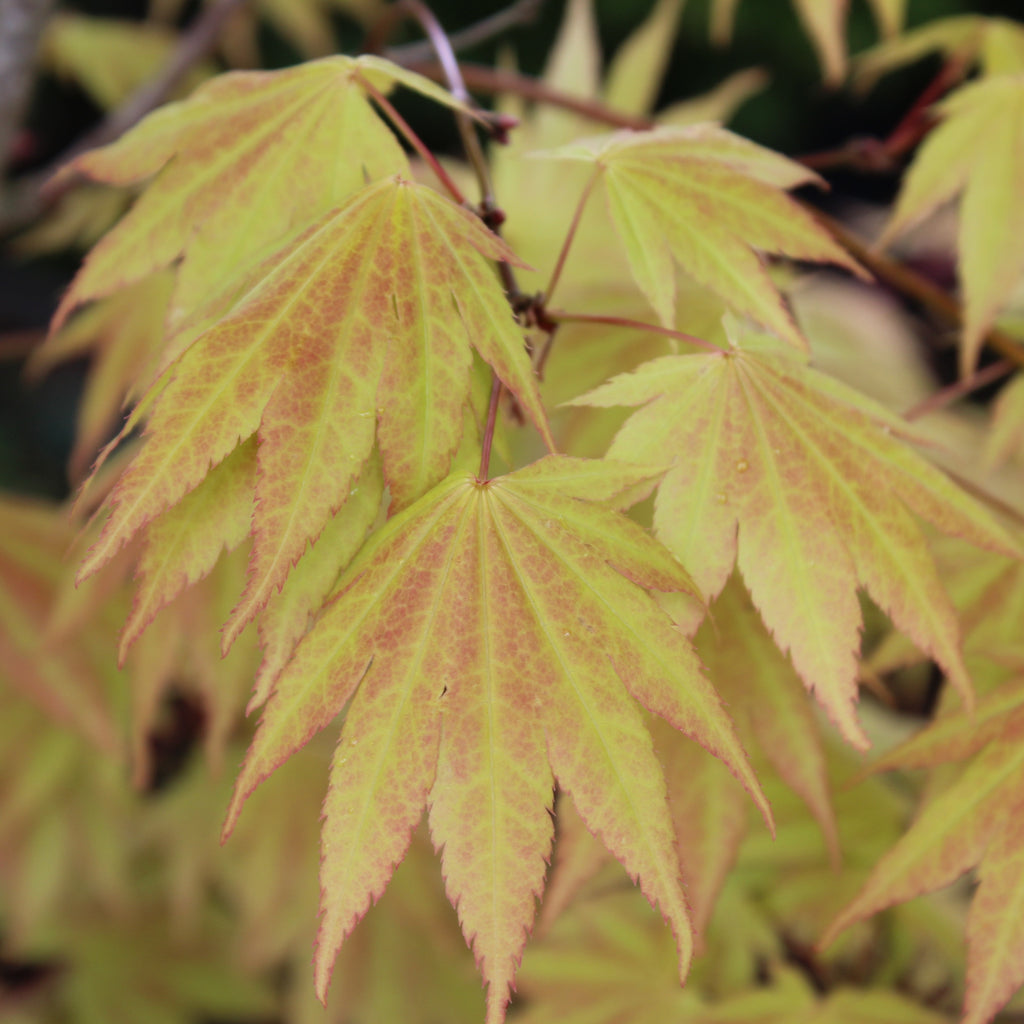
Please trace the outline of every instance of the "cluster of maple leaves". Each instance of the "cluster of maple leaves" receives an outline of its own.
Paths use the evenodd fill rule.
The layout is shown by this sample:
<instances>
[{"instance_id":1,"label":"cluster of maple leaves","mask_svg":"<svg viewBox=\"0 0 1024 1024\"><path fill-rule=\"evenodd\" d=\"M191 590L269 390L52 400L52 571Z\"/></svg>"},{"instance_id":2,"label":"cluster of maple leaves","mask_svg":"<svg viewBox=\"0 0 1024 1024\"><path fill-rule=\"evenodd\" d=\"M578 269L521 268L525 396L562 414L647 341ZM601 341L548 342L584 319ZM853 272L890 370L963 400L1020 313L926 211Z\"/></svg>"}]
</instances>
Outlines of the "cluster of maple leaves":
<instances>
[{"instance_id":1,"label":"cluster of maple leaves","mask_svg":"<svg viewBox=\"0 0 1024 1024\"><path fill-rule=\"evenodd\" d=\"M301 915L316 877L316 812L327 776L320 844L320 919L312 977L289 989L289 1019L308 1020L312 990L343 1020L478 1019L481 1013L437 876L486 986L486 1020L499 1024L518 983L524 1021L946 1021L946 1016L879 988L857 993L834 982L902 980L918 996L936 988L913 973L954 923L905 907L887 969L870 959L879 934L850 927L977 867L980 885L969 909L965 1023L991 1021L1024 981L1024 786L1020 442L1024 429L1024 376L1005 386L988 429L936 416L913 426L858 381L869 339L842 346L842 303L880 304L870 275L789 190L822 181L810 169L717 126L757 83L741 76L715 94L659 112L648 130L607 132L578 113L502 100L520 123L492 154L489 181L507 219L499 237L472 208L470 170L410 159L400 140L422 147L387 99L395 85L418 92L472 126L477 111L429 79L377 56L330 56L280 71L216 76L61 173L120 189L105 217L139 196L87 255L31 365L36 373L83 351L95 356L71 467L79 479L129 403L132 407L81 488L79 511L103 510L77 540L78 590L63 567L70 528L50 511L6 501L0 508L0 652L4 664L4 779L2 869L27 895L2 905L12 935L34 937L44 909L69 898L74 848L97 895L68 928L96 931L96 962L145 947L206 1012L269 1013L270 987L245 987L243 969L301 960L312 922ZM1024 275L1024 28L992 18L948 19L900 35L902 4L876 2L875 17L892 38L858 60L865 80L938 48L979 76L951 91L911 165L881 242L887 245L960 193L961 371L968 376L995 321L1013 331L1013 293ZM637 119L647 118L683 5L661 0L601 78L590 0L572 0L544 84ZM198 765L132 840L139 799L119 786L120 720L131 719L129 753L137 784L151 778L151 731L182 678L200 693L211 770L243 760L230 795ZM948 682L936 720L900 745L877 708L858 715L858 687L928 660ZM169 844L185 819L208 826L169 873L180 928L203 936L185 958L147 918L153 886L128 891L129 864ZM798 3L831 81L846 73L840 4ZM226 925L203 899L206 886L224 890L248 940L222 976L198 976ZM914 802L866 772L933 768L912 827L900 836ZM823 998L789 965L817 943L832 956ZM886 738L892 748L845 791L859 752ZM408 957L429 996L388 995ZM50 826L32 815L41 791L65 810ZM80 229L68 192L50 230ZM716 3L713 30L726 38L736 3ZM623 868L668 925L671 939L621 877ZM807 282L794 263L831 264L833 276ZM893 348L900 317L887 305L877 315ZM261 719L242 759L244 704ZM66 996L110 1006L117 989ZM121 677L107 662L119 620ZM111 905L130 929L101 925ZM37 949L62 949L58 928Z\"/></svg>"}]
</instances>

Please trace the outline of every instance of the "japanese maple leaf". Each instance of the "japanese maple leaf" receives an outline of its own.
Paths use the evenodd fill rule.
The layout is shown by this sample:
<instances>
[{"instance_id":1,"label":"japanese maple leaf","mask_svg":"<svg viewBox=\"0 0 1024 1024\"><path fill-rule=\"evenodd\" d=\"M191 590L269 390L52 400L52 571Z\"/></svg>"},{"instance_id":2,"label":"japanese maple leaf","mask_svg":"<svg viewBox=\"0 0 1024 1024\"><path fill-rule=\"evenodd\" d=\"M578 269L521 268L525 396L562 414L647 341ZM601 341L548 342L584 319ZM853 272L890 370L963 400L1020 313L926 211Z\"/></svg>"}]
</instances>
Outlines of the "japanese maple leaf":
<instances>
[{"instance_id":1,"label":"japanese maple leaf","mask_svg":"<svg viewBox=\"0 0 1024 1024\"><path fill-rule=\"evenodd\" d=\"M862 584L897 625L940 664L967 700L971 690L959 647L957 619L912 512L971 543L1014 553L1015 545L982 508L903 443L907 426L878 404L803 364L766 336L748 336L743 345L717 354L662 357L573 401L585 405L643 405L619 431L608 453L613 458L673 465L659 486L654 517L656 532L690 570L703 594L718 595L736 563L766 625L849 742L862 747L868 744L854 713L861 614L856 589Z\"/></svg>"},{"instance_id":2,"label":"japanese maple leaf","mask_svg":"<svg viewBox=\"0 0 1024 1024\"><path fill-rule=\"evenodd\" d=\"M860 893L832 924L821 943L827 944L846 927L894 904L947 885L976 865L981 882L971 904L967 926L968 954L966 999L962 1024L984 1024L992 1019L1024 980L1024 685L1017 679L980 700L976 715L960 713L943 717L887 756L879 767L925 767L976 754L959 778L927 803L907 833L876 866Z\"/></svg>"},{"instance_id":3,"label":"japanese maple leaf","mask_svg":"<svg viewBox=\"0 0 1024 1024\"><path fill-rule=\"evenodd\" d=\"M474 216L425 186L388 179L365 188L268 261L232 310L194 341L155 384L147 405L146 443L121 477L111 497L112 514L81 570L83 578L103 564L137 531L180 500L247 437L258 434L251 570L248 586L225 631L225 647L281 587L291 567L347 499L377 440L395 508L409 503L444 476L461 437L474 347L518 399L553 448L535 379L520 334L490 260L517 260L510 250Z\"/></svg>"},{"instance_id":4,"label":"japanese maple leaf","mask_svg":"<svg viewBox=\"0 0 1024 1024\"><path fill-rule=\"evenodd\" d=\"M771 281L758 251L838 264L858 274L863 272L814 219L782 190L820 180L812 171L715 125L703 124L638 133L620 132L594 139L579 141L546 155L596 163L595 175L604 185L612 220L623 244L633 276L666 327L675 327L676 281L674 264L723 298L736 311L749 316L798 347L806 346L779 292Z\"/></svg>"},{"instance_id":5,"label":"japanese maple leaf","mask_svg":"<svg viewBox=\"0 0 1024 1024\"><path fill-rule=\"evenodd\" d=\"M423 78L375 57L337 56L280 71L231 73L215 78L184 101L163 106L111 145L81 155L64 171L121 186L153 179L129 213L93 248L58 308L53 324L55 330L77 305L111 293L181 259L170 322L178 322L240 278L281 245L366 183L394 173L410 173L400 144L368 102L369 90L387 91L396 80L447 105L459 105L447 92Z\"/></svg>"},{"instance_id":6,"label":"japanese maple leaf","mask_svg":"<svg viewBox=\"0 0 1024 1024\"><path fill-rule=\"evenodd\" d=\"M961 370L965 375L973 370L984 334L1007 303L1024 273L1024 190L1020 186L1024 164L1024 64L1018 73L993 76L961 87L935 108L942 122L930 132L907 173L892 217L880 244L888 243L960 193L961 197L957 247L959 272L964 298Z\"/></svg>"},{"instance_id":7,"label":"japanese maple leaf","mask_svg":"<svg viewBox=\"0 0 1024 1024\"><path fill-rule=\"evenodd\" d=\"M551 455L523 470L482 483L469 474L454 474L375 533L347 572L347 585L324 611L278 679L237 782L226 825L228 833L254 787L344 710L345 717L331 772L322 842L322 920L315 960L316 988L323 999L337 951L370 902L382 893L426 804L435 845L441 848L447 889L488 986L488 1021L500 1021L543 882L553 828L550 812L556 781L673 927L681 975L686 973L693 945L662 774L637 701L726 761L768 816L767 807L730 724L689 645L646 590L692 591L692 583L676 560L636 524L604 505L652 478L649 470Z\"/></svg>"}]
</instances>

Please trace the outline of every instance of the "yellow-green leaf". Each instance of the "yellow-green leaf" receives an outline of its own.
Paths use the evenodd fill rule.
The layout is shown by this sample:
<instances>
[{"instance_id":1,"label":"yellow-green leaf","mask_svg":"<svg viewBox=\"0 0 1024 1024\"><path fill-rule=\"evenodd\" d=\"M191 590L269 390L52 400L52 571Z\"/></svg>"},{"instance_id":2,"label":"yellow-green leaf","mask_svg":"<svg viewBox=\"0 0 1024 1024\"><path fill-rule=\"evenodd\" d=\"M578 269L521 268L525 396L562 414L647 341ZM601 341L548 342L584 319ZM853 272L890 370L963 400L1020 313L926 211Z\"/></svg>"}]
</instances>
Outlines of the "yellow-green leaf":
<instances>
[{"instance_id":1,"label":"yellow-green leaf","mask_svg":"<svg viewBox=\"0 0 1024 1024\"><path fill-rule=\"evenodd\" d=\"M347 708L325 807L322 868L323 916L316 958L317 988L323 995L341 942L387 883L426 804L449 891L489 988L488 1020L500 1021L543 882L552 835L551 806L555 780L672 926L685 975L692 943L662 775L636 701L723 759L769 815L733 729L687 642L645 590L690 591L690 579L669 553L637 526L601 503L647 478L649 471L595 463L581 475L578 462L554 455L515 473L483 483L464 473L451 476L375 534L347 572L347 585L319 619L278 679L238 780L226 827L229 831L254 786Z\"/></svg>"},{"instance_id":2,"label":"yellow-green leaf","mask_svg":"<svg viewBox=\"0 0 1024 1024\"><path fill-rule=\"evenodd\" d=\"M785 158L712 124L679 128L663 128L641 133L622 133L572 144L548 154L553 157L594 162L605 191L613 222L625 248L633 276L666 327L675 326L676 265L722 297L735 310L750 317L800 348L806 345L783 300L767 274L760 252L834 263L859 274L859 268L806 211L782 190L818 180L816 175Z\"/></svg>"},{"instance_id":3,"label":"yellow-green leaf","mask_svg":"<svg viewBox=\"0 0 1024 1024\"><path fill-rule=\"evenodd\" d=\"M975 544L1013 552L1016 546L983 509L904 443L905 425L879 405L802 364L768 339L749 337L741 348L713 355L671 356L654 360L574 401L586 405L643 405L619 432L608 454L614 458L674 464L659 487L655 509L655 530L690 570L705 596L716 596L736 563L766 625L848 740L861 747L868 742L855 717L857 658L861 617L856 588L863 585L900 628L935 658L967 701L972 692L959 647L959 625L912 512Z\"/></svg>"},{"instance_id":4,"label":"yellow-green leaf","mask_svg":"<svg viewBox=\"0 0 1024 1024\"><path fill-rule=\"evenodd\" d=\"M961 370L965 375L974 369L982 338L1011 297L1024 272L1024 190L1019 186L1024 170L1024 71L1015 75L994 76L962 87L936 108L943 121L928 136L909 169L881 244L888 242L932 213L939 205L962 193L958 237L959 273L964 296L964 314Z\"/></svg>"}]
</instances>

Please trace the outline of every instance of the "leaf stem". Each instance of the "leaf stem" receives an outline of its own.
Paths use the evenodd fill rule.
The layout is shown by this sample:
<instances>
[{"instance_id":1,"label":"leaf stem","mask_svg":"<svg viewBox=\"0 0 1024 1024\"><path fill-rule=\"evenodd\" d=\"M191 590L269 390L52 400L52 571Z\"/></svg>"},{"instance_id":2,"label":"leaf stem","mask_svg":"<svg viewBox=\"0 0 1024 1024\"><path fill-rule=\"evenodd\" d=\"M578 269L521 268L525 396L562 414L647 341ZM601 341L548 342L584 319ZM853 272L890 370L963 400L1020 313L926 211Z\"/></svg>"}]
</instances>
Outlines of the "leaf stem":
<instances>
[{"instance_id":1,"label":"leaf stem","mask_svg":"<svg viewBox=\"0 0 1024 1024\"><path fill-rule=\"evenodd\" d=\"M570 248L574 239L586 204L601 172L601 167L598 165L588 181L580 197L549 282L541 299L541 305L549 303L562 274Z\"/></svg>"},{"instance_id":2,"label":"leaf stem","mask_svg":"<svg viewBox=\"0 0 1024 1024\"><path fill-rule=\"evenodd\" d=\"M489 466L494 434L496 426L497 413L503 388L501 380L494 374L487 417L482 443L481 458L478 479L482 482L487 482L489 471Z\"/></svg>"},{"instance_id":3,"label":"leaf stem","mask_svg":"<svg viewBox=\"0 0 1024 1024\"><path fill-rule=\"evenodd\" d=\"M637 329L683 341L713 353L725 353L725 348L700 337L656 324L652 324L628 318L596 314L576 313L558 310L546 310L545 314L551 320L557 323L589 323Z\"/></svg>"},{"instance_id":4,"label":"leaf stem","mask_svg":"<svg viewBox=\"0 0 1024 1024\"><path fill-rule=\"evenodd\" d=\"M1004 358L976 371L971 375L937 391L902 414L904 419L911 422L947 406L973 392L1005 377L1015 369L1015 364L1008 359Z\"/></svg>"},{"instance_id":5,"label":"leaf stem","mask_svg":"<svg viewBox=\"0 0 1024 1024\"><path fill-rule=\"evenodd\" d=\"M360 83L373 98L410 145L431 168L454 201L461 205L466 205L466 198L457 185L430 150L426 146L408 123L384 95L366 78L359 76Z\"/></svg>"}]
</instances>

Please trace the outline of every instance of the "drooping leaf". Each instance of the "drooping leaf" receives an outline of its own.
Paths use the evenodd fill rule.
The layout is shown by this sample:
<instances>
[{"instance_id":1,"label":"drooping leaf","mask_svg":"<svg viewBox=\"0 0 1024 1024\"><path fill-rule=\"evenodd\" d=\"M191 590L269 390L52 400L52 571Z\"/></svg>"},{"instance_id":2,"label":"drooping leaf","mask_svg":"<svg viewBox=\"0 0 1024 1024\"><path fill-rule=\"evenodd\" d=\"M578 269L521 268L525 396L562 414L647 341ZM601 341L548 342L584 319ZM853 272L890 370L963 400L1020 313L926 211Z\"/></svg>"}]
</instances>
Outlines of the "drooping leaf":
<instances>
[{"instance_id":1,"label":"drooping leaf","mask_svg":"<svg viewBox=\"0 0 1024 1024\"><path fill-rule=\"evenodd\" d=\"M346 501L377 440L395 506L407 505L446 473L461 436L470 381L471 345L492 366L553 446L521 336L488 259L516 260L512 253L472 215L425 187L392 178L366 188L274 257L235 307L193 343L156 383L142 450L120 479L111 497L112 514L82 569L83 578L101 566L135 533L202 483L208 472L255 432L259 440L250 580L224 634L226 646L280 588L292 566Z\"/></svg>"},{"instance_id":2,"label":"drooping leaf","mask_svg":"<svg viewBox=\"0 0 1024 1024\"><path fill-rule=\"evenodd\" d=\"M1006 304L1024 272L1024 191L1019 186L1024 167L1024 68L1019 74L995 76L962 87L936 108L943 121L929 134L907 173L894 212L880 244L885 244L932 213L939 205L962 193L958 237L959 274L964 295L964 313L961 370L965 375L973 370L984 334Z\"/></svg>"},{"instance_id":3,"label":"drooping leaf","mask_svg":"<svg viewBox=\"0 0 1024 1024\"><path fill-rule=\"evenodd\" d=\"M263 259L366 183L393 173L408 173L408 164L395 137L366 99L368 85L385 92L397 80L440 102L455 103L447 93L429 81L373 56L354 58L337 56L276 72L233 73L216 77L185 101L161 107L116 142L78 157L65 172L119 185L135 184L158 175L122 221L93 249L63 299L53 321L56 329L76 305L104 296L181 259L170 323L177 323L240 280Z\"/></svg>"},{"instance_id":4,"label":"drooping leaf","mask_svg":"<svg viewBox=\"0 0 1024 1024\"><path fill-rule=\"evenodd\" d=\"M834 86L840 83L846 75L848 49L846 27L849 10L849 0L793 0L798 15L817 52L826 82ZM713 0L710 24L712 39L720 45L728 44L732 36L736 13L740 0ZM871 0L870 4L876 21L883 33L890 35L899 30L905 17L906 0Z\"/></svg>"},{"instance_id":5,"label":"drooping leaf","mask_svg":"<svg viewBox=\"0 0 1024 1024\"><path fill-rule=\"evenodd\" d=\"M862 88L869 88L883 75L939 51L948 62L957 62L964 74L977 62L986 76L1024 71L1024 30L1019 22L1010 19L968 14L929 21L857 55L854 63L856 84Z\"/></svg>"},{"instance_id":6,"label":"drooping leaf","mask_svg":"<svg viewBox=\"0 0 1024 1024\"><path fill-rule=\"evenodd\" d=\"M250 791L348 706L326 802L321 879L324 913L316 957L317 989L324 994L335 956L345 937L385 886L428 802L433 839L441 849L447 888L489 987L489 1021L500 1020L542 883L553 830L549 812L555 780L671 924L679 946L679 970L685 974L691 950L690 924L681 888L662 776L635 700L724 759L767 813L760 791L714 693L701 676L691 648L644 590L689 591L689 577L667 552L636 525L601 505L651 477L648 471L552 456L515 473L482 484L466 473L451 476L376 533L348 571L348 585L324 612L278 680L238 780L226 827L229 831Z\"/></svg>"},{"instance_id":7,"label":"drooping leaf","mask_svg":"<svg viewBox=\"0 0 1024 1024\"><path fill-rule=\"evenodd\" d=\"M928 801L906 835L877 864L860 892L833 923L821 943L827 944L846 927L892 905L949 884L970 868L977 866L981 884L973 900L967 924L968 972L963 1024L987 1024L1024 981L1024 731L1019 686L1010 693L1017 713L1004 715L1001 728L983 730L981 740L996 733L955 782ZM958 754L966 741L974 746L972 717L962 713L942 719L911 740L904 749L909 764L928 764ZM1006 704L1006 694L994 692L983 707L994 715ZM886 767L902 761L898 751L886 758Z\"/></svg>"},{"instance_id":8,"label":"drooping leaf","mask_svg":"<svg viewBox=\"0 0 1024 1024\"><path fill-rule=\"evenodd\" d=\"M676 264L702 285L716 292L738 312L749 316L798 347L806 345L757 251L833 263L860 274L858 266L807 213L782 190L819 180L813 172L712 124L679 128L662 128L642 133L616 133L600 138L580 141L546 155L593 163L604 186L611 215L637 282L666 327L675 326Z\"/></svg>"},{"instance_id":9,"label":"drooping leaf","mask_svg":"<svg viewBox=\"0 0 1024 1024\"><path fill-rule=\"evenodd\" d=\"M608 454L614 458L674 464L659 487L655 509L655 531L689 568L705 596L717 596L736 563L767 627L848 740L862 748L868 741L855 717L856 661L861 615L855 589L862 584L899 627L935 658L968 701L971 690L959 647L957 620L912 512L977 545L1014 553L1015 545L982 508L904 444L905 424L875 403L802 364L769 339L749 337L741 347L720 354L663 357L574 401L586 405L644 405L619 432Z\"/></svg>"}]
</instances>

